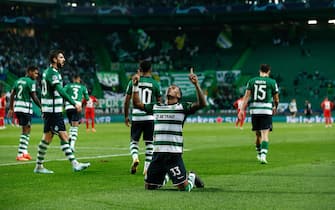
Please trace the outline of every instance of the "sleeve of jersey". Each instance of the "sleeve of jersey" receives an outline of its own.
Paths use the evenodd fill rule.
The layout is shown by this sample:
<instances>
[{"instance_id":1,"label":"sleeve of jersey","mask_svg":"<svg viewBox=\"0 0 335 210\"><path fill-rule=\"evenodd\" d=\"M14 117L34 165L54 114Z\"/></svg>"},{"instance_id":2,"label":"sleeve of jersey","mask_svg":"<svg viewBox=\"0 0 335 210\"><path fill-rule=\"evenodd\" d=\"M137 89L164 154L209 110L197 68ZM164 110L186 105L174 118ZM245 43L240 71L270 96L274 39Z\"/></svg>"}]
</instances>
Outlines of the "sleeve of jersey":
<instances>
[{"instance_id":1,"label":"sleeve of jersey","mask_svg":"<svg viewBox=\"0 0 335 210\"><path fill-rule=\"evenodd\" d=\"M246 87L247 90L251 90L250 83L250 81L248 81Z\"/></svg>"},{"instance_id":2,"label":"sleeve of jersey","mask_svg":"<svg viewBox=\"0 0 335 210\"><path fill-rule=\"evenodd\" d=\"M88 91L86 87L84 87L84 98L87 102L89 100L89 96Z\"/></svg>"},{"instance_id":3,"label":"sleeve of jersey","mask_svg":"<svg viewBox=\"0 0 335 210\"><path fill-rule=\"evenodd\" d=\"M278 93L279 91L278 85L275 80L273 84L274 84L274 89L273 90L274 94Z\"/></svg>"},{"instance_id":4,"label":"sleeve of jersey","mask_svg":"<svg viewBox=\"0 0 335 210\"><path fill-rule=\"evenodd\" d=\"M64 90L61 86L62 85L58 84L55 86L55 88L58 92L64 99L68 101L73 105L74 105L75 107L76 103Z\"/></svg>"},{"instance_id":5,"label":"sleeve of jersey","mask_svg":"<svg viewBox=\"0 0 335 210\"><path fill-rule=\"evenodd\" d=\"M127 95L131 95L132 93L132 81L129 81L128 85L127 86L126 93Z\"/></svg>"},{"instance_id":6,"label":"sleeve of jersey","mask_svg":"<svg viewBox=\"0 0 335 210\"><path fill-rule=\"evenodd\" d=\"M145 104L144 107L144 111L148 114L153 114L153 108L154 104Z\"/></svg>"},{"instance_id":7,"label":"sleeve of jersey","mask_svg":"<svg viewBox=\"0 0 335 210\"><path fill-rule=\"evenodd\" d=\"M157 96L157 97L161 97L162 96L161 89L158 83L156 83L157 91L158 91Z\"/></svg>"},{"instance_id":8,"label":"sleeve of jersey","mask_svg":"<svg viewBox=\"0 0 335 210\"><path fill-rule=\"evenodd\" d=\"M64 92L66 92L67 94L68 89L68 85L67 85L63 88Z\"/></svg>"},{"instance_id":9,"label":"sleeve of jersey","mask_svg":"<svg viewBox=\"0 0 335 210\"><path fill-rule=\"evenodd\" d=\"M31 92L36 92L36 83L33 81L31 84Z\"/></svg>"}]
</instances>

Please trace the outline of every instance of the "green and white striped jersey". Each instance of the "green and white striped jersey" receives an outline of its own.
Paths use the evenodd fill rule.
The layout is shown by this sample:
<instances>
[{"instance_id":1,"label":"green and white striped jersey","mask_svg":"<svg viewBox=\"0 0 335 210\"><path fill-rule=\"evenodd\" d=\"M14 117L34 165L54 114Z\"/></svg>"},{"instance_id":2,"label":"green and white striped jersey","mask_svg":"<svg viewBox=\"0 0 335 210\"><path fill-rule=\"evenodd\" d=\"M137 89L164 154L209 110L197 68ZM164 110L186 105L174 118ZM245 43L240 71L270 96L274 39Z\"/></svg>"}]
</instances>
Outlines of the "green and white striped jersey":
<instances>
[{"instance_id":1,"label":"green and white striped jersey","mask_svg":"<svg viewBox=\"0 0 335 210\"><path fill-rule=\"evenodd\" d=\"M151 77L146 77L144 76L140 78L138 86L139 88L139 95L140 101L144 104L148 104L153 103L153 104L157 103L157 99L161 96L161 92L160 87L156 80L155 80ZM132 111L132 121L139 121L154 120L154 117L139 109L133 108ZM132 81L129 81L126 91L127 94L130 95L132 94L132 88L133 86Z\"/></svg>"},{"instance_id":2,"label":"green and white striped jersey","mask_svg":"<svg viewBox=\"0 0 335 210\"><path fill-rule=\"evenodd\" d=\"M42 85L41 98L42 112L45 113L62 113L63 109L63 99L62 97L55 88L56 85L59 84L63 87L63 83L61 75L57 70L50 66L50 67L45 70L42 75L42 79L41 83Z\"/></svg>"},{"instance_id":3,"label":"green and white striped jersey","mask_svg":"<svg viewBox=\"0 0 335 210\"><path fill-rule=\"evenodd\" d=\"M154 152L182 153L183 153L183 137L182 133L183 129L183 125L188 114L194 114L191 110L192 103L186 102L188 103L179 103L171 105L153 104L149 104L145 105L145 111L148 113L153 114L154 118Z\"/></svg>"},{"instance_id":4,"label":"green and white striped jersey","mask_svg":"<svg viewBox=\"0 0 335 210\"><path fill-rule=\"evenodd\" d=\"M249 110L250 108L250 114L262 114L271 115L273 114L272 110L273 106L273 96L277 93L279 92L278 86L275 80L268 77L262 77L258 76L253 78L248 81L246 89L251 91Z\"/></svg>"},{"instance_id":5,"label":"green and white striped jersey","mask_svg":"<svg viewBox=\"0 0 335 210\"><path fill-rule=\"evenodd\" d=\"M30 77L26 76L27 77L22 77L15 81L15 82L12 89L14 90L16 94L14 100L14 112L20 112L29 114L33 114L32 103L33 102L30 94L33 92L36 92L36 83L34 79L33 81Z\"/></svg>"},{"instance_id":6,"label":"green and white striped jersey","mask_svg":"<svg viewBox=\"0 0 335 210\"><path fill-rule=\"evenodd\" d=\"M69 83L64 87L64 91L76 102L82 104L83 95L88 102L89 98L87 87L80 83ZM75 109L75 107L67 101L65 103L65 108L66 110L71 109Z\"/></svg>"}]
</instances>

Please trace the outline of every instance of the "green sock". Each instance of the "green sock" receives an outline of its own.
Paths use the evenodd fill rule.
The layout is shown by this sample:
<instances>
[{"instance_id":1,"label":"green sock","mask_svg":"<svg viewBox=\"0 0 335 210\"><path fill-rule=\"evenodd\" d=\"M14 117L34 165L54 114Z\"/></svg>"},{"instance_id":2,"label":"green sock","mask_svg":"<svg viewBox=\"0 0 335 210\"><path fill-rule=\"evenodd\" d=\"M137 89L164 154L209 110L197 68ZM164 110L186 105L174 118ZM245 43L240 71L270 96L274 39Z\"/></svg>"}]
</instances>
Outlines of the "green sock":
<instances>
[{"instance_id":1,"label":"green sock","mask_svg":"<svg viewBox=\"0 0 335 210\"><path fill-rule=\"evenodd\" d=\"M260 155L261 153L261 144L257 144L255 145L257 154Z\"/></svg>"},{"instance_id":2,"label":"green sock","mask_svg":"<svg viewBox=\"0 0 335 210\"><path fill-rule=\"evenodd\" d=\"M76 160L72 150L70 148L69 143L62 140L60 142L62 151L64 152L67 158L71 163Z\"/></svg>"},{"instance_id":3,"label":"green sock","mask_svg":"<svg viewBox=\"0 0 335 210\"><path fill-rule=\"evenodd\" d=\"M261 146L261 154L267 155L266 154L268 153L269 142L265 141L262 141Z\"/></svg>"}]
</instances>

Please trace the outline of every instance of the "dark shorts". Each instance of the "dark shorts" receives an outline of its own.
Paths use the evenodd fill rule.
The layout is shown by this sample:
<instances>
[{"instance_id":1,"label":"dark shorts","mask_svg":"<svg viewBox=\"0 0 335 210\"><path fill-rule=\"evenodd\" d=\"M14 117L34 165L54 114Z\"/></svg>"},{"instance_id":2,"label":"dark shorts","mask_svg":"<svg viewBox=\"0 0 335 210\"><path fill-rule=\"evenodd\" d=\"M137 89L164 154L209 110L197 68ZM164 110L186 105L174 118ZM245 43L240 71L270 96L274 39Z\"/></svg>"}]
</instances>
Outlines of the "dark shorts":
<instances>
[{"instance_id":1,"label":"dark shorts","mask_svg":"<svg viewBox=\"0 0 335 210\"><path fill-rule=\"evenodd\" d=\"M252 130L255 131L265 130L270 129L271 132L272 130L272 115L255 114L251 116L252 120Z\"/></svg>"},{"instance_id":2,"label":"dark shorts","mask_svg":"<svg viewBox=\"0 0 335 210\"><path fill-rule=\"evenodd\" d=\"M43 113L44 125L44 133L51 132L58 135L59 133L59 131L66 131L66 129L63 116L62 113Z\"/></svg>"},{"instance_id":3,"label":"dark shorts","mask_svg":"<svg viewBox=\"0 0 335 210\"><path fill-rule=\"evenodd\" d=\"M182 154L178 153L154 153L153 156L152 160L147 171L147 175L145 181L147 184L161 186L163 183L166 174L168 174L171 180L174 185L178 185L186 181L187 180L187 176L186 171L182 157Z\"/></svg>"},{"instance_id":4,"label":"dark shorts","mask_svg":"<svg viewBox=\"0 0 335 210\"><path fill-rule=\"evenodd\" d=\"M25 113L21 112L15 112L17 118L20 126L30 126L31 124L32 115L30 114Z\"/></svg>"},{"instance_id":5,"label":"dark shorts","mask_svg":"<svg viewBox=\"0 0 335 210\"><path fill-rule=\"evenodd\" d=\"M140 139L142 132L143 134L143 140L146 140L153 141L153 137L154 123L153 121L132 121L131 128L131 140L136 141L138 142Z\"/></svg>"},{"instance_id":6,"label":"dark shorts","mask_svg":"<svg viewBox=\"0 0 335 210\"><path fill-rule=\"evenodd\" d=\"M79 111L78 113L76 109L68 109L67 111L66 109L66 114L70 124L72 123L70 122L76 122L80 121L81 117L81 113Z\"/></svg>"}]
</instances>

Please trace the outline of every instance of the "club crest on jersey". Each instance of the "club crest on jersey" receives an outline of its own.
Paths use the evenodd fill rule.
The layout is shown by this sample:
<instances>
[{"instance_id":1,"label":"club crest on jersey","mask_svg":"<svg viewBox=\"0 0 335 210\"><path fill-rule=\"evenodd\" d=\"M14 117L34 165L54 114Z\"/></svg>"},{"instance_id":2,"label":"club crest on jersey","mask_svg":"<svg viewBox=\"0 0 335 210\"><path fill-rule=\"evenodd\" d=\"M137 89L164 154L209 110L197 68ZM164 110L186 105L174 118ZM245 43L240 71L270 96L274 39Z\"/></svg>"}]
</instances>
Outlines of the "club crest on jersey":
<instances>
[{"instance_id":1,"label":"club crest on jersey","mask_svg":"<svg viewBox=\"0 0 335 210\"><path fill-rule=\"evenodd\" d=\"M53 75L52 78L53 81L58 80L58 77L55 75Z\"/></svg>"}]
</instances>

